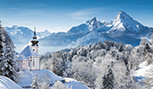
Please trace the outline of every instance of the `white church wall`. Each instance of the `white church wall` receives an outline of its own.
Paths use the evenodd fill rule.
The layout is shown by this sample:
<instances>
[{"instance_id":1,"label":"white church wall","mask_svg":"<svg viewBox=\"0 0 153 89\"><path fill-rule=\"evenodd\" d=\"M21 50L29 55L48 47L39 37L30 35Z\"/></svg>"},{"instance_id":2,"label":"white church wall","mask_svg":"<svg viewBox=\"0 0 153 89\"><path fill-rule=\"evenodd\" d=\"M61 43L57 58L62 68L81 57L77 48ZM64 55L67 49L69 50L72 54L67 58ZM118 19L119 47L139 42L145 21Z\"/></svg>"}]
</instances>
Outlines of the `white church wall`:
<instances>
[{"instance_id":1,"label":"white church wall","mask_svg":"<svg viewBox=\"0 0 153 89\"><path fill-rule=\"evenodd\" d=\"M36 69L39 69L39 57L35 58L36 62Z\"/></svg>"},{"instance_id":2,"label":"white church wall","mask_svg":"<svg viewBox=\"0 0 153 89\"><path fill-rule=\"evenodd\" d=\"M39 57L32 57L32 62L31 60L32 65L31 66L31 70L38 70L39 68Z\"/></svg>"}]
</instances>

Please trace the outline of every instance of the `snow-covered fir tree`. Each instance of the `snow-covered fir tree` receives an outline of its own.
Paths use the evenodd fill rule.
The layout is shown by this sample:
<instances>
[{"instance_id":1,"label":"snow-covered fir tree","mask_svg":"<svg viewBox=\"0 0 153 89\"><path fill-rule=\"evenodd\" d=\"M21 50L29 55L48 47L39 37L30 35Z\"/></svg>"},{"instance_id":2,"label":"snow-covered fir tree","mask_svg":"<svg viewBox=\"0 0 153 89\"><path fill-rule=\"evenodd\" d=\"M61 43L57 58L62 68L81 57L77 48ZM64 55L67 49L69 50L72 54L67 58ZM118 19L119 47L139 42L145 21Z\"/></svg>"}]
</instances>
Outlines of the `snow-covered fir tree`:
<instances>
[{"instance_id":1,"label":"snow-covered fir tree","mask_svg":"<svg viewBox=\"0 0 153 89\"><path fill-rule=\"evenodd\" d=\"M69 88L68 86L63 84L62 82L59 81L55 82L55 83L52 87L51 89L71 89L71 87Z\"/></svg>"},{"instance_id":2,"label":"snow-covered fir tree","mask_svg":"<svg viewBox=\"0 0 153 89\"><path fill-rule=\"evenodd\" d=\"M43 79L42 77L41 79L39 74L35 74L35 77L34 75L33 80L31 86L33 89L50 89L50 87L51 81L50 83L51 80L48 74L43 74Z\"/></svg>"},{"instance_id":3,"label":"snow-covered fir tree","mask_svg":"<svg viewBox=\"0 0 153 89\"><path fill-rule=\"evenodd\" d=\"M14 59L15 55L14 47L13 43L11 39L8 35L7 33L1 25L0 26L0 74L9 78L16 82L17 82L17 77L18 75L15 69L16 65L16 63Z\"/></svg>"},{"instance_id":4,"label":"snow-covered fir tree","mask_svg":"<svg viewBox=\"0 0 153 89\"><path fill-rule=\"evenodd\" d=\"M3 69L2 68L3 64L2 64L4 60L4 54L5 50L4 52L5 46L5 40L4 36L5 38L4 34L4 30L1 25L1 22L0 24L0 65L1 63L0 68L0 74L3 75Z\"/></svg>"},{"instance_id":5,"label":"snow-covered fir tree","mask_svg":"<svg viewBox=\"0 0 153 89\"><path fill-rule=\"evenodd\" d=\"M93 89L98 89L102 88L107 87L115 89L142 89L143 87L139 83L135 81L134 76L135 78L134 73L141 68L140 65L144 62L146 63L145 66L152 66L153 64L153 44L152 42L153 38L151 35L151 41L146 38L142 38L139 46L133 47L133 46L115 42L109 41L101 42L86 46L79 46L75 48L69 49L69 51L64 51L64 50L48 54L42 56L41 66L42 68L46 68L50 70L55 72L57 75L61 75L61 76L73 78L77 80L82 82L85 85ZM148 72L145 73L152 77L146 77L143 86L148 88L147 89L151 88L153 75L152 71ZM112 65L109 68L108 65ZM109 77L112 77L112 81ZM111 81L107 81L105 80L110 80ZM108 75L112 75L110 76L108 77Z\"/></svg>"},{"instance_id":6,"label":"snow-covered fir tree","mask_svg":"<svg viewBox=\"0 0 153 89\"><path fill-rule=\"evenodd\" d=\"M33 89L39 89L39 81L37 73L33 79L31 86Z\"/></svg>"},{"instance_id":7,"label":"snow-covered fir tree","mask_svg":"<svg viewBox=\"0 0 153 89\"><path fill-rule=\"evenodd\" d=\"M108 71L107 75L104 75L102 85L103 83L103 88L101 89L113 89L114 87L114 77L111 67Z\"/></svg>"},{"instance_id":8,"label":"snow-covered fir tree","mask_svg":"<svg viewBox=\"0 0 153 89\"><path fill-rule=\"evenodd\" d=\"M137 85L134 83L136 82L131 82L132 80L132 76L128 75L127 76L128 68L127 66L131 63L128 64L129 55L130 55L133 48L131 45L125 45L121 43L111 42L112 41L107 41L105 42L101 42L93 44L94 45L75 47L77 48L70 49L70 51L60 51L50 54L51 55L47 54L46 56L41 57L43 61L42 62L41 64L42 68L46 68L50 70L55 72L56 74L61 75L65 77L70 77L82 82L85 85L91 88L95 88L98 89L103 87L102 81L104 80L102 78L105 74L105 76L108 74L106 74L110 68L108 68L108 65L114 65L116 66L111 66L111 69L113 73L114 79L114 86L112 87L120 89L123 87L126 89L130 87L132 88ZM131 83L133 84L126 85L126 83ZM124 83L121 82L125 81L124 82Z\"/></svg>"},{"instance_id":9,"label":"snow-covered fir tree","mask_svg":"<svg viewBox=\"0 0 153 89\"><path fill-rule=\"evenodd\" d=\"M5 61L4 59L4 65L6 66L3 66L5 70L5 72L8 73L4 75L6 76L17 82L18 74L15 68L18 67L16 65L15 56L14 45L8 44L6 44L5 52L4 57Z\"/></svg>"}]
</instances>

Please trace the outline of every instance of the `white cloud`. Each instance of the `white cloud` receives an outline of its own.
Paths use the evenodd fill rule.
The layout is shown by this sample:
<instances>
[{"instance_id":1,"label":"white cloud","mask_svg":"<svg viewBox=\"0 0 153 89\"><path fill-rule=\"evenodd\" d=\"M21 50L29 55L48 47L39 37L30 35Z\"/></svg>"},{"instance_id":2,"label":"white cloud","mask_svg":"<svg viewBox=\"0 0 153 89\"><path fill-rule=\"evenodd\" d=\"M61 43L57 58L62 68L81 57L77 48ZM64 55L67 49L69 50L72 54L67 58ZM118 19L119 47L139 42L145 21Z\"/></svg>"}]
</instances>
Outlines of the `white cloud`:
<instances>
[{"instance_id":1,"label":"white cloud","mask_svg":"<svg viewBox=\"0 0 153 89\"><path fill-rule=\"evenodd\" d=\"M72 19L81 20L87 20L94 16L96 16L102 13L103 12L108 12L110 8L106 8L102 7L104 8L100 7L96 7L98 8L91 8L77 11L69 14L69 15Z\"/></svg>"},{"instance_id":2,"label":"white cloud","mask_svg":"<svg viewBox=\"0 0 153 89\"><path fill-rule=\"evenodd\" d=\"M95 7L94 9L90 9L80 10L69 14L72 19L76 19L79 20L86 19L84 20L89 19L89 17L97 12L97 9Z\"/></svg>"}]
</instances>

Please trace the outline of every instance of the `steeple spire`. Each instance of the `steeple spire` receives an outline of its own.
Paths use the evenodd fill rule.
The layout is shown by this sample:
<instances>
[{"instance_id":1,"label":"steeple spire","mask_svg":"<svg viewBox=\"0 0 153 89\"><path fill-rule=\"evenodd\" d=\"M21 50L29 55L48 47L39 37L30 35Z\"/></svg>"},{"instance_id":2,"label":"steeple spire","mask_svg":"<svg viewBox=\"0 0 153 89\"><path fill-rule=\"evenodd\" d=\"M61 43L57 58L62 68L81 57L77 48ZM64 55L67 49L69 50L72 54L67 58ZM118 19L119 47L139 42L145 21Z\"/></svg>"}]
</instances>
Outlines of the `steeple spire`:
<instances>
[{"instance_id":1,"label":"steeple spire","mask_svg":"<svg viewBox=\"0 0 153 89\"><path fill-rule=\"evenodd\" d=\"M34 27L34 37L36 37L36 27Z\"/></svg>"},{"instance_id":2,"label":"steeple spire","mask_svg":"<svg viewBox=\"0 0 153 89\"><path fill-rule=\"evenodd\" d=\"M32 41L31 39L32 46L38 46L38 42L40 41L37 40L36 31L36 27L34 27L34 35Z\"/></svg>"},{"instance_id":3,"label":"steeple spire","mask_svg":"<svg viewBox=\"0 0 153 89\"><path fill-rule=\"evenodd\" d=\"M34 34L33 39L37 39L36 32L36 27L34 27Z\"/></svg>"},{"instance_id":4,"label":"steeple spire","mask_svg":"<svg viewBox=\"0 0 153 89\"><path fill-rule=\"evenodd\" d=\"M2 27L1 23L1 19L0 22L0 27Z\"/></svg>"}]
</instances>

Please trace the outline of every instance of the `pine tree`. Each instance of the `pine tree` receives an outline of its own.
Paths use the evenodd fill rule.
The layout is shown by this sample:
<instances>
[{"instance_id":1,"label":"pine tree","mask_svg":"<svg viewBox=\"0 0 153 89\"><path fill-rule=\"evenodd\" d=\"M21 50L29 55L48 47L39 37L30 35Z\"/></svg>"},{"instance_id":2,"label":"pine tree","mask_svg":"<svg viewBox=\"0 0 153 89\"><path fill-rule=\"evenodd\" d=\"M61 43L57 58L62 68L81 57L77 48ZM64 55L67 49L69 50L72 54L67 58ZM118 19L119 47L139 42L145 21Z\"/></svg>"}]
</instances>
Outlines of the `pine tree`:
<instances>
[{"instance_id":1,"label":"pine tree","mask_svg":"<svg viewBox=\"0 0 153 89\"><path fill-rule=\"evenodd\" d=\"M4 66L4 71L7 72L3 75L6 76L15 81L17 81L17 79L16 79L18 75L15 69L16 65L16 63L14 59L15 59L14 56L14 54L15 52L13 47L15 46L7 44L6 45L4 57L5 61L4 59L4 64L3 68Z\"/></svg>"},{"instance_id":2,"label":"pine tree","mask_svg":"<svg viewBox=\"0 0 153 89\"><path fill-rule=\"evenodd\" d=\"M150 47L148 43L146 43L145 46L144 50L145 54L150 51Z\"/></svg>"},{"instance_id":3,"label":"pine tree","mask_svg":"<svg viewBox=\"0 0 153 89\"><path fill-rule=\"evenodd\" d=\"M37 73L33 79L31 86L33 89L39 89L39 83Z\"/></svg>"},{"instance_id":4,"label":"pine tree","mask_svg":"<svg viewBox=\"0 0 153 89\"><path fill-rule=\"evenodd\" d=\"M4 59L4 45L5 47L4 42L4 32L2 26L1 28L1 23L0 26L0 75L4 74L3 73L2 69L3 70L2 68L3 64L2 63Z\"/></svg>"},{"instance_id":5,"label":"pine tree","mask_svg":"<svg viewBox=\"0 0 153 89\"><path fill-rule=\"evenodd\" d=\"M14 59L15 55L13 54L15 54L14 47L13 43L9 36L7 34L3 27L0 25L0 75L6 76L7 77L11 79L16 82L17 82L17 76L18 76L16 71L15 68L16 63Z\"/></svg>"},{"instance_id":6,"label":"pine tree","mask_svg":"<svg viewBox=\"0 0 153 89\"><path fill-rule=\"evenodd\" d=\"M113 79L114 81L114 77L111 67L108 71L108 74L106 75L104 75L103 80L103 89L113 89L114 88L114 84Z\"/></svg>"}]
</instances>

